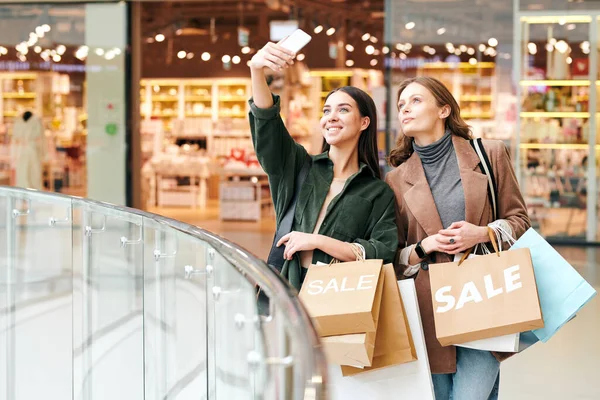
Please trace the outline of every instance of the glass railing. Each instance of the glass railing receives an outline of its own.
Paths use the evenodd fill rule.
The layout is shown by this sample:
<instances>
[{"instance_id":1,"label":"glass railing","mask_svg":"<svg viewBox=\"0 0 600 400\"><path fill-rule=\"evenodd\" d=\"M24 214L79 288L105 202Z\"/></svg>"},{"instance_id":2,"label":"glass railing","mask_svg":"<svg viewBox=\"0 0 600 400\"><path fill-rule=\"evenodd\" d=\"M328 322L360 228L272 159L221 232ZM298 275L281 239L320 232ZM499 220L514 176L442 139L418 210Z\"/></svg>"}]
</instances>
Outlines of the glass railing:
<instances>
[{"instance_id":1,"label":"glass railing","mask_svg":"<svg viewBox=\"0 0 600 400\"><path fill-rule=\"evenodd\" d=\"M326 363L314 328L292 289L259 259L236 245L199 228L152 214L88 200L15 188L0 187L0 400L39 399L141 399L325 399ZM256 286L270 298L270 311L258 313Z\"/></svg>"}]
</instances>

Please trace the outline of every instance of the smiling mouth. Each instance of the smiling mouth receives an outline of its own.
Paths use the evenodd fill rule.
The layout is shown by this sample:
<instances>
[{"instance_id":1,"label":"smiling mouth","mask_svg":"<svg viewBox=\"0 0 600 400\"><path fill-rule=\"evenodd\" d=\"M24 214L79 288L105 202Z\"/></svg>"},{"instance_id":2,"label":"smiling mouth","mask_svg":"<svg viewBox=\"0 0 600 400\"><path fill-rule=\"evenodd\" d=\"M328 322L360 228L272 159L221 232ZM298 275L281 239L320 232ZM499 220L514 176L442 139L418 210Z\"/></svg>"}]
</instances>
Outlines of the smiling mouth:
<instances>
[{"instance_id":1,"label":"smiling mouth","mask_svg":"<svg viewBox=\"0 0 600 400\"><path fill-rule=\"evenodd\" d=\"M341 128L339 127L329 127L331 128L326 128L327 132L337 132L341 130Z\"/></svg>"}]
</instances>

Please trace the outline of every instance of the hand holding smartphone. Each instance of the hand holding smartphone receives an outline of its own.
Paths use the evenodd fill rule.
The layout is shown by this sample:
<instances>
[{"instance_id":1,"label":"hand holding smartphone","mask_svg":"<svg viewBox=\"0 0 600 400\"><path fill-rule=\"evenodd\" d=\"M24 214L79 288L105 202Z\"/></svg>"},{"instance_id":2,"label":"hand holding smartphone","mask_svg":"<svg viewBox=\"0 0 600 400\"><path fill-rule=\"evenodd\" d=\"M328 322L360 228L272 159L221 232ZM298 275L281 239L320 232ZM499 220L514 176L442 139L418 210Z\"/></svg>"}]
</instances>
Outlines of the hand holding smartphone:
<instances>
[{"instance_id":1,"label":"hand holding smartphone","mask_svg":"<svg viewBox=\"0 0 600 400\"><path fill-rule=\"evenodd\" d=\"M302 30L298 29L289 36L281 41L279 45L297 54L297 53L311 41L312 37Z\"/></svg>"},{"instance_id":2,"label":"hand holding smartphone","mask_svg":"<svg viewBox=\"0 0 600 400\"><path fill-rule=\"evenodd\" d=\"M282 40L276 45L273 43L268 43L252 57L250 67L260 69L267 67L274 71L279 71L294 64L292 55L296 55L303 47L311 41L312 37L300 29L298 29L289 36ZM286 50L283 57L281 48ZM279 50L275 50L276 46L278 46Z\"/></svg>"}]
</instances>

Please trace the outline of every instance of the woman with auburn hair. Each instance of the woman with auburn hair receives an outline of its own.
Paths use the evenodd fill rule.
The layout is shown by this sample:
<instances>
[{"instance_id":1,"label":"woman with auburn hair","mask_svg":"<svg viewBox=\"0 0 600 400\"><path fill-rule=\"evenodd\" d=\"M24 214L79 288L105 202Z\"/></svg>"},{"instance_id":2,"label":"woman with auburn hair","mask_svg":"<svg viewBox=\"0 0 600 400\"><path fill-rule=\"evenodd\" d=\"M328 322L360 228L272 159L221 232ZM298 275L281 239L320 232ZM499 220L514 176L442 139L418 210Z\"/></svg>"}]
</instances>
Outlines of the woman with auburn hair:
<instances>
[{"instance_id":1,"label":"woman with auburn hair","mask_svg":"<svg viewBox=\"0 0 600 400\"><path fill-rule=\"evenodd\" d=\"M418 77L402 81L398 92L397 103L401 133L395 149L390 153L389 161L395 168L385 178L396 194L399 247L396 260L397 273L404 278L414 278L424 329L436 399L475 400L498 399L500 361L510 355L452 346L442 347L436 337L429 274L429 263L452 262L455 255L489 240L487 225L518 239L530 226L530 221L507 150L501 141L483 140L483 146L491 163L497 191L497 220L493 216L493 208L487 195L488 181L480 166L480 159L470 142L472 135L469 127L461 117L458 104L448 89L438 80L428 77Z\"/></svg>"}]
</instances>

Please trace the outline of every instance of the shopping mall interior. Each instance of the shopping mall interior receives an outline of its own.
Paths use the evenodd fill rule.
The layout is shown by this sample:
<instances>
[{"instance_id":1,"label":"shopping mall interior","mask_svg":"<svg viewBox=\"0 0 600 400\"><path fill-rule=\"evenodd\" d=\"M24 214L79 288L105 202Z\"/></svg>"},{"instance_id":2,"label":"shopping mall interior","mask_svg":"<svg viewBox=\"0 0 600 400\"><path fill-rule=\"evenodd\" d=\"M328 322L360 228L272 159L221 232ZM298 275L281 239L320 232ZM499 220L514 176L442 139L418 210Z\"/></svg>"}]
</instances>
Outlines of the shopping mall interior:
<instances>
[{"instance_id":1,"label":"shopping mall interior","mask_svg":"<svg viewBox=\"0 0 600 400\"><path fill-rule=\"evenodd\" d=\"M320 153L323 139L319 123L325 98L332 89L351 84L371 94L378 109L378 144L381 171L391 171L386 159L400 133L395 106L398 86L406 77L433 76L450 88L474 136L503 141L510 154L533 226L597 290L600 286L600 194L600 98L600 5L592 0L214 0L180 1L0 2L0 185L15 187L22 165L13 153L20 122L28 111L41 122L39 157L31 161L42 169L41 191L57 197L0 190L0 202L11 208L2 218L4 247L19 262L2 264L0 287L12 287L0 305L2 324L0 366L0 400L39 398L48 387L51 399L194 398L194 390L208 390L207 398L286 398L277 385L259 394L260 379L285 379L279 368L247 381L247 371L217 360L233 360L247 348L219 341L235 340L226 324L202 331L217 311L208 311L199 299L207 293L207 272L192 272L194 263L206 264L204 249L210 247L235 245L240 253L265 261L273 242L275 219L268 179L258 162L250 136L248 100L252 94L248 61L268 41L279 41L300 27L313 38L299 54L293 67L266 75L271 91L281 97L281 114L292 137L312 154ZM600 353L600 302L595 298L554 338L502 363L500 399L600 399L597 370ZM53 319L67 325L52 330L53 340L66 335L53 356L35 358L39 344L30 330L47 330ZM265 278L251 267L242 274L222 274L221 287L245 286L238 303L252 298L252 284ZM38 208L39 214L15 240L10 239L10 212ZM186 353L196 334L217 342L218 353ZM240 315L233 300L221 306L223 315ZM31 363L37 363L35 384L25 385ZM164 272L152 269L162 256L170 265ZM233 271L238 264L223 255L221 262ZM200 322L189 321L195 309L205 318ZM49 375L55 356L61 367ZM216 386L203 382L216 373ZM70 370L66 386L60 370ZM284 310L296 303L277 303ZM137 242L148 250L133 251ZM109 389L111 378L122 383ZM128 384L120 375L133 374ZM180 280L170 285L170 273ZM97 285L85 290L87 280ZM92 375L92 365L103 371Z\"/></svg>"}]
</instances>

